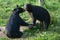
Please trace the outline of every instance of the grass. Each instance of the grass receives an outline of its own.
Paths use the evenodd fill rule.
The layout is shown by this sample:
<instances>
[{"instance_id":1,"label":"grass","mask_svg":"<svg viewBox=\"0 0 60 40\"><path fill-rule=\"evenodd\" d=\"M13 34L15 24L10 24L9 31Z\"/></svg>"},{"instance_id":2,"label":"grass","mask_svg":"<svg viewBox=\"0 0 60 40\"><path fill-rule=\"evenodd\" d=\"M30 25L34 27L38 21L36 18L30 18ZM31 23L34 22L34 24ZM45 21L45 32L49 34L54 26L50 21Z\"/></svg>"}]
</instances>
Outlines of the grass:
<instances>
[{"instance_id":1,"label":"grass","mask_svg":"<svg viewBox=\"0 0 60 40\"><path fill-rule=\"evenodd\" d=\"M14 39L4 38L2 38L4 37L0 38L0 40L60 40L60 34L57 33L53 31L46 31L48 32L44 32L34 33L36 35L32 35L28 33L29 36L25 38Z\"/></svg>"},{"instance_id":2,"label":"grass","mask_svg":"<svg viewBox=\"0 0 60 40\"><path fill-rule=\"evenodd\" d=\"M26 30L25 33L27 33L27 37L26 38L12 39L7 38L3 37L0 37L0 40L26 40L24 39L29 40L60 40L60 1L58 0L45 0L45 3L44 8L45 8L49 11L51 18L51 22L49 27L49 31L43 32L40 31L39 28L30 30ZM38 5L38 1L33 0L29 1L31 0L27 1L29 0L0 0L0 26L6 26L7 22L12 11L12 9L14 9L15 8L17 4L21 7L22 7L24 3L28 3L31 2L33 4ZM28 13L26 12L25 12L21 14L20 15L24 21L28 22L30 24L31 23L29 19L30 19L30 17ZM33 31L32 32L32 30L33 30Z\"/></svg>"}]
</instances>

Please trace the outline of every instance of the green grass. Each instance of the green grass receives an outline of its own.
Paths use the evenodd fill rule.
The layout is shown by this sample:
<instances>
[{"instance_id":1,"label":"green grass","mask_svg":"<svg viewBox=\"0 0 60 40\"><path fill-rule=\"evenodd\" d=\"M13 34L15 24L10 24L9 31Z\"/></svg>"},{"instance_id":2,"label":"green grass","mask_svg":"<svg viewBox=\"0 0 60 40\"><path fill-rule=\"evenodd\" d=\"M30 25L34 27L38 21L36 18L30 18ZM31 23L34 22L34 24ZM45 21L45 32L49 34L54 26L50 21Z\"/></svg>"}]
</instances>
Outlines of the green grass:
<instances>
[{"instance_id":1,"label":"green grass","mask_svg":"<svg viewBox=\"0 0 60 40\"><path fill-rule=\"evenodd\" d=\"M26 30L25 33L27 32L28 33L28 37L24 38L21 38L23 40L23 39L30 40L60 40L60 0L46 0L45 3L44 8L45 8L49 11L51 18L51 22L49 27L49 31L44 32L40 32L40 30L38 29L33 29L33 31L31 30ZM30 3L31 2L33 4L38 5L38 1L34 0L0 0L0 26L6 26L7 23L10 15L13 9L15 8L17 4L22 7L24 3ZM30 18L29 14L26 12L25 12L21 14L20 15L24 21L25 21L29 23L30 23L32 22L28 21ZM0 37L0 40L12 40L8 38L6 38ZM15 40L17 40L17 39L14 39L13 40ZM19 38L18 40L19 40L21 39Z\"/></svg>"},{"instance_id":2,"label":"green grass","mask_svg":"<svg viewBox=\"0 0 60 40\"><path fill-rule=\"evenodd\" d=\"M22 40L20 39L25 40L25 39L28 40L60 40L60 34L57 33L52 31L46 31L48 32L44 32L40 33L42 32L37 33L33 33L36 35L32 36L32 34L30 37L30 34L28 34L29 36L25 38L14 39L12 40ZM0 38L0 40L11 40L13 39L6 38Z\"/></svg>"}]
</instances>

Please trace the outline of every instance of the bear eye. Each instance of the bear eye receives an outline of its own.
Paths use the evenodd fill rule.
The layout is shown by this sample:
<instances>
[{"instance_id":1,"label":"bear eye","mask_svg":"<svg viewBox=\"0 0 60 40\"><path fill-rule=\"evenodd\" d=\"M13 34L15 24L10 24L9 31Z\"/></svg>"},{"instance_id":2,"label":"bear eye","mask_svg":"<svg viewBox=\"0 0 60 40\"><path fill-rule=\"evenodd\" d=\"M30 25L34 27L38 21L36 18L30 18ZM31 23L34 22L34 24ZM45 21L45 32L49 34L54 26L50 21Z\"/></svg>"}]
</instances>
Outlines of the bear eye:
<instances>
[{"instance_id":1,"label":"bear eye","mask_svg":"<svg viewBox=\"0 0 60 40\"><path fill-rule=\"evenodd\" d=\"M16 9L13 9L14 12Z\"/></svg>"}]
</instances>

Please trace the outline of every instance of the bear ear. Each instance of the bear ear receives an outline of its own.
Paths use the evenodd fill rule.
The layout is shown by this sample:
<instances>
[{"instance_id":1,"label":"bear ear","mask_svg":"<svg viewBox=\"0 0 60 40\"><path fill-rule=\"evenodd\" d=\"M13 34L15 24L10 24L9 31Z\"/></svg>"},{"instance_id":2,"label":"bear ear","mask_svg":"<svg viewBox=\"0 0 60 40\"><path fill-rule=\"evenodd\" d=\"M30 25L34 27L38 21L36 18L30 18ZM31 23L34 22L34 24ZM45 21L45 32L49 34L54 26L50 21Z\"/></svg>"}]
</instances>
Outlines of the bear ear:
<instances>
[{"instance_id":1,"label":"bear ear","mask_svg":"<svg viewBox=\"0 0 60 40\"><path fill-rule=\"evenodd\" d=\"M20 6L16 5L17 8Z\"/></svg>"}]
</instances>

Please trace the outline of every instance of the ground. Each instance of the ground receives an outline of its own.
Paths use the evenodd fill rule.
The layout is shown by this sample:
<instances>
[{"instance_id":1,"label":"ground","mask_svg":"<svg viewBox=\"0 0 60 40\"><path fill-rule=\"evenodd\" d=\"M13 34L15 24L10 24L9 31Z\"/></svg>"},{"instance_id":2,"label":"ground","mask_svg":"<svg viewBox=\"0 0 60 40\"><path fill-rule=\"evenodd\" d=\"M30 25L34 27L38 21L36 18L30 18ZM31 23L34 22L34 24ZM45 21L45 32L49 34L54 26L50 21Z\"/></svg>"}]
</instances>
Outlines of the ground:
<instances>
[{"instance_id":1,"label":"ground","mask_svg":"<svg viewBox=\"0 0 60 40\"><path fill-rule=\"evenodd\" d=\"M6 36L4 32L5 28L6 27L0 27L2 30L1 32L0 30L0 37L5 37ZM28 29L28 27L24 26L22 27L21 25L20 30L20 31L24 32L23 31Z\"/></svg>"},{"instance_id":2,"label":"ground","mask_svg":"<svg viewBox=\"0 0 60 40\"><path fill-rule=\"evenodd\" d=\"M39 30L34 30L32 31L31 29L28 33L27 36L25 36L25 38L22 37L22 38L18 38L18 39L10 39L6 37L6 35L4 34L4 31L2 31L0 32L0 40L60 40L60 31L58 32L51 30L45 32L39 32ZM21 30L23 32L23 30L26 30L27 29L28 32L28 27L21 27ZM5 27L1 27L3 30ZM60 27L59 30L60 30ZM56 30L56 29L55 29ZM30 35L29 35L30 34ZM32 35L31 34L32 34ZM35 34L35 35L34 35ZM30 36L31 35L31 36Z\"/></svg>"}]
</instances>

